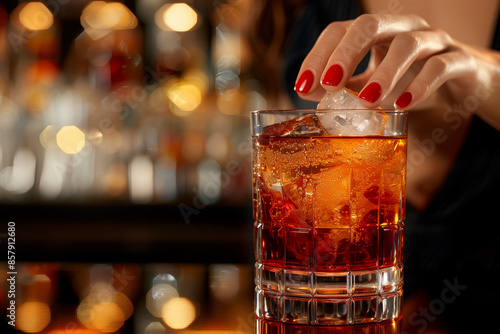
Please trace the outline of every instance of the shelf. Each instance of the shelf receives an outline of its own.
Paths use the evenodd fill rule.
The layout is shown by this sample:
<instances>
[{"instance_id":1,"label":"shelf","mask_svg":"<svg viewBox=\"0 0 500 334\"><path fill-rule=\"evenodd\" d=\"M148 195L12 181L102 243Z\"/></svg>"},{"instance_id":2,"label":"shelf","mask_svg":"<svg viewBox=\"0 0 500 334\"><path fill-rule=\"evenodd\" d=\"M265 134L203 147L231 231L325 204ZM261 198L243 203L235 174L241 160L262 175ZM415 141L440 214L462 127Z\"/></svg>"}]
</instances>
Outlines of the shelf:
<instances>
[{"instance_id":1,"label":"shelf","mask_svg":"<svg viewBox=\"0 0 500 334\"><path fill-rule=\"evenodd\" d=\"M0 205L5 220L16 222L16 254L19 261L113 262L134 262L249 263L253 260L252 250L253 226L251 208L221 205L208 206L193 213L185 219L178 205L124 205L120 204L102 205L36 205Z\"/></svg>"}]
</instances>

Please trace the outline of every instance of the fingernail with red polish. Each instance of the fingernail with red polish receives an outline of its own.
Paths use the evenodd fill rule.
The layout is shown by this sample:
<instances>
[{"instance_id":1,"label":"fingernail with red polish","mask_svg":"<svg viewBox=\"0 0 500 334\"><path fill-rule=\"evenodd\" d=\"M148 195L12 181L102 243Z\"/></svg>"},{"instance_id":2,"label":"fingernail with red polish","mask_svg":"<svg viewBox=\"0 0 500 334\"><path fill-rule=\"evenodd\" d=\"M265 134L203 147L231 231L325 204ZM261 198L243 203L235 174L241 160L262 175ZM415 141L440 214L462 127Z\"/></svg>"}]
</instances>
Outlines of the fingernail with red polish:
<instances>
[{"instance_id":1,"label":"fingernail with red polish","mask_svg":"<svg viewBox=\"0 0 500 334\"><path fill-rule=\"evenodd\" d=\"M412 94L409 92L405 92L399 96L395 102L396 106L401 109L403 109L405 108L411 103L412 99Z\"/></svg>"},{"instance_id":2,"label":"fingernail with red polish","mask_svg":"<svg viewBox=\"0 0 500 334\"><path fill-rule=\"evenodd\" d=\"M299 93L308 93L311 88L313 84L314 76L311 70L305 70L301 75L297 81L295 85L294 90Z\"/></svg>"},{"instance_id":3,"label":"fingernail with red polish","mask_svg":"<svg viewBox=\"0 0 500 334\"><path fill-rule=\"evenodd\" d=\"M322 84L332 86L337 86L340 82L342 80L343 74L343 70L341 66L337 64L333 64L327 71L321 82Z\"/></svg>"},{"instance_id":4,"label":"fingernail with red polish","mask_svg":"<svg viewBox=\"0 0 500 334\"><path fill-rule=\"evenodd\" d=\"M365 100L370 103L375 103L373 102L377 101L381 94L381 85L375 82L373 82L366 86L365 89L359 94L359 98Z\"/></svg>"}]
</instances>

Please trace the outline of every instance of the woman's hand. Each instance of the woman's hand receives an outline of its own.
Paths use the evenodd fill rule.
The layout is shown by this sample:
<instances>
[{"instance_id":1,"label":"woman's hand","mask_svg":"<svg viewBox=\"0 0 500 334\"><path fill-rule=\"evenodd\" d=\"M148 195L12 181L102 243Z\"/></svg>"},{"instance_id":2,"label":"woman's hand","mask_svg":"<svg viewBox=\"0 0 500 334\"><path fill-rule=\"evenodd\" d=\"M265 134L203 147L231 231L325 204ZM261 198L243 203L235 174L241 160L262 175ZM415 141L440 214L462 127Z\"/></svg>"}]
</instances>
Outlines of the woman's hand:
<instances>
[{"instance_id":1,"label":"woman's hand","mask_svg":"<svg viewBox=\"0 0 500 334\"><path fill-rule=\"evenodd\" d=\"M396 109L407 109L416 107L438 91L450 104L463 103L465 98L476 96L481 103L475 111L482 114L493 125L500 129L500 96L494 92L500 87L500 57L498 52L470 47L455 40L442 30L432 29L425 20L417 16L393 15L377 15L365 14L354 20L331 23L322 33L303 63L294 88L303 99L319 101L326 90L336 91L345 86L360 91L359 98L365 107L375 107L389 101ZM370 64L365 72L357 76L352 76L358 64L371 49ZM437 90L444 85L446 89Z\"/></svg>"}]
</instances>

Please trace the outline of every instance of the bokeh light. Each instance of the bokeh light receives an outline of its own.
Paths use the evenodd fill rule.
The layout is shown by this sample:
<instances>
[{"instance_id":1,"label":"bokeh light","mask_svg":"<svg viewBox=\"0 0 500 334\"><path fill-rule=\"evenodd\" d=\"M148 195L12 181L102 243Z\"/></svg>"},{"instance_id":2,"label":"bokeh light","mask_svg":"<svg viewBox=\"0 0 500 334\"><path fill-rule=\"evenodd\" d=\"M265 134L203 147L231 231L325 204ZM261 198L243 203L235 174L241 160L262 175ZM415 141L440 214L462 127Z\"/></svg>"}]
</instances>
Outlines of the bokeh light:
<instances>
[{"instance_id":1,"label":"bokeh light","mask_svg":"<svg viewBox=\"0 0 500 334\"><path fill-rule=\"evenodd\" d=\"M127 319L131 317L134 311L134 307L130 299L123 292L117 291L113 293L113 300L115 303L120 309L125 317L125 319Z\"/></svg>"},{"instance_id":2,"label":"bokeh light","mask_svg":"<svg viewBox=\"0 0 500 334\"><path fill-rule=\"evenodd\" d=\"M196 84L182 80L179 80L172 84L167 88L167 96L170 102L172 111L175 115L180 116L185 116L189 115L201 104L202 100L202 93L200 89Z\"/></svg>"},{"instance_id":3,"label":"bokeh light","mask_svg":"<svg viewBox=\"0 0 500 334\"><path fill-rule=\"evenodd\" d=\"M36 333L42 331L46 327L47 327L51 320L51 312L49 306L45 303L37 301L26 301L17 308L16 327L22 331L28 333Z\"/></svg>"},{"instance_id":4,"label":"bokeh light","mask_svg":"<svg viewBox=\"0 0 500 334\"><path fill-rule=\"evenodd\" d=\"M149 290L146 296L146 307L150 313L154 316L159 318L162 317L162 310L164 305L169 301L174 298L178 298L179 296L178 292L172 285L168 284L156 284Z\"/></svg>"},{"instance_id":5,"label":"bokeh light","mask_svg":"<svg viewBox=\"0 0 500 334\"><path fill-rule=\"evenodd\" d=\"M163 23L170 29L177 32L183 32L188 31L194 28L198 22L198 15L195 10L185 3L176 3L174 4L170 4L159 9L162 17Z\"/></svg>"},{"instance_id":6,"label":"bokeh light","mask_svg":"<svg viewBox=\"0 0 500 334\"><path fill-rule=\"evenodd\" d=\"M105 332L115 332L123 326L125 320L125 316L122 310L116 303L112 302L103 302L92 305L90 312L91 316L91 320L92 326L100 331Z\"/></svg>"},{"instance_id":7,"label":"bokeh light","mask_svg":"<svg viewBox=\"0 0 500 334\"><path fill-rule=\"evenodd\" d=\"M36 163L36 157L29 149L18 149L14 156L13 165L4 167L0 172L0 186L5 190L12 194L22 195L26 193L33 187L35 179Z\"/></svg>"},{"instance_id":8,"label":"bokeh light","mask_svg":"<svg viewBox=\"0 0 500 334\"><path fill-rule=\"evenodd\" d=\"M53 24L53 16L46 6L41 2L29 2L24 4L22 8L19 13L19 21L26 29L34 31L45 30L50 28Z\"/></svg>"},{"instance_id":9,"label":"bokeh light","mask_svg":"<svg viewBox=\"0 0 500 334\"><path fill-rule=\"evenodd\" d=\"M133 158L129 166L129 194L132 201L136 203L146 203L152 200L154 193L154 171L152 162L148 155L138 155Z\"/></svg>"},{"instance_id":10,"label":"bokeh light","mask_svg":"<svg viewBox=\"0 0 500 334\"><path fill-rule=\"evenodd\" d=\"M119 2L91 1L84 9L80 18L81 25L89 36L94 39L98 39L103 37L113 30L118 30L135 29L138 25L138 21L135 15L123 4Z\"/></svg>"},{"instance_id":11,"label":"bokeh light","mask_svg":"<svg viewBox=\"0 0 500 334\"><path fill-rule=\"evenodd\" d=\"M209 90L210 80L207 74L201 70L197 69L190 69L185 71L183 75L183 79L188 82L192 83L193 85L197 86L201 93L203 95L207 94L208 90Z\"/></svg>"},{"instance_id":12,"label":"bokeh light","mask_svg":"<svg viewBox=\"0 0 500 334\"><path fill-rule=\"evenodd\" d=\"M52 148L57 147L56 136L57 133L59 129L57 126L53 125L49 125L40 133L39 138L41 145L45 148Z\"/></svg>"},{"instance_id":13,"label":"bokeh light","mask_svg":"<svg viewBox=\"0 0 500 334\"><path fill-rule=\"evenodd\" d=\"M121 292L117 292L111 284L103 282L98 282L91 286L89 294L81 301L77 309L76 314L78 319L87 329L96 330L103 332L115 332L121 328L126 320L133 314L133 305L127 296Z\"/></svg>"},{"instance_id":14,"label":"bokeh light","mask_svg":"<svg viewBox=\"0 0 500 334\"><path fill-rule=\"evenodd\" d=\"M64 126L57 132L56 137L56 141L58 146L64 153L69 154L76 154L80 152L84 148L85 144L85 135L78 127L74 126Z\"/></svg>"},{"instance_id":15,"label":"bokeh light","mask_svg":"<svg viewBox=\"0 0 500 334\"><path fill-rule=\"evenodd\" d=\"M91 1L84 9L82 13L81 20L83 26L99 30L114 29L118 30L123 29L134 29L138 24L137 18L135 16L124 4L117 2Z\"/></svg>"},{"instance_id":16,"label":"bokeh light","mask_svg":"<svg viewBox=\"0 0 500 334\"><path fill-rule=\"evenodd\" d=\"M170 300L163 306L162 313L162 318L165 323L170 327L174 329L183 329L189 326L195 319L196 315L196 311L194 306L192 302L186 298L180 297L178 298L174 298Z\"/></svg>"}]
</instances>

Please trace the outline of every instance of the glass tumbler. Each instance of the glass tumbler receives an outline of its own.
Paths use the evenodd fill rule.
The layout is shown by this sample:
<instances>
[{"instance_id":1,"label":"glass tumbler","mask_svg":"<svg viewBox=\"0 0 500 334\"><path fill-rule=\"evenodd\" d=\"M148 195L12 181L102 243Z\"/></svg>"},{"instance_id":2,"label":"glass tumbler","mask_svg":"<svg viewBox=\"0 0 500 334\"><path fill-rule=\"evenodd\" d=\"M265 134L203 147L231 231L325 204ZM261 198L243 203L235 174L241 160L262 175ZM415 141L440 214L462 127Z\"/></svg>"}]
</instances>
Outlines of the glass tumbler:
<instances>
[{"instance_id":1,"label":"glass tumbler","mask_svg":"<svg viewBox=\"0 0 500 334\"><path fill-rule=\"evenodd\" d=\"M340 110L261 110L252 112L252 148L255 275L255 312L257 318L275 322L314 325L345 325L382 322L402 316L403 254L406 190L407 112L381 109Z\"/></svg>"}]
</instances>

